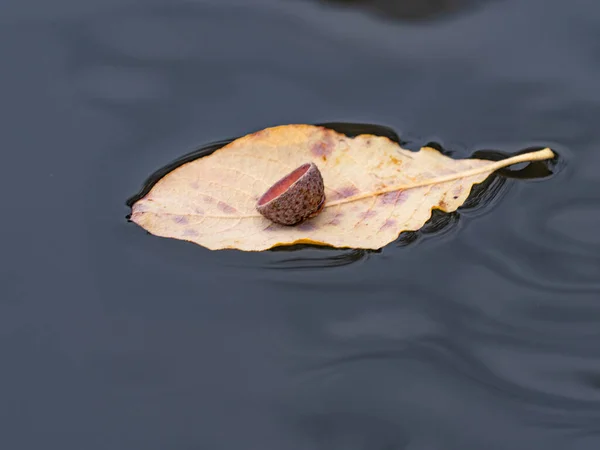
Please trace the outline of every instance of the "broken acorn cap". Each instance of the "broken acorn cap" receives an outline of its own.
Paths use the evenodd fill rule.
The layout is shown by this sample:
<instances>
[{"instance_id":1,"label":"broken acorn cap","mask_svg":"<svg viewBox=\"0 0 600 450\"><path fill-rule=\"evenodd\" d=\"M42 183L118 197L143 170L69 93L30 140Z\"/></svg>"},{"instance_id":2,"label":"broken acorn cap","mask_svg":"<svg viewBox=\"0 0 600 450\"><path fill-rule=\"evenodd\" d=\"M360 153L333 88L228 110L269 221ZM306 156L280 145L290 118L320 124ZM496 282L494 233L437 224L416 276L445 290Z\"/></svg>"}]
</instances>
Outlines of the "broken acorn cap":
<instances>
[{"instance_id":1,"label":"broken acorn cap","mask_svg":"<svg viewBox=\"0 0 600 450\"><path fill-rule=\"evenodd\" d=\"M305 163L275 183L259 199L256 206L259 213L273 222L284 225L294 225L318 214L323 208L325 201L324 185L322 176L317 166L313 163Z\"/></svg>"}]
</instances>

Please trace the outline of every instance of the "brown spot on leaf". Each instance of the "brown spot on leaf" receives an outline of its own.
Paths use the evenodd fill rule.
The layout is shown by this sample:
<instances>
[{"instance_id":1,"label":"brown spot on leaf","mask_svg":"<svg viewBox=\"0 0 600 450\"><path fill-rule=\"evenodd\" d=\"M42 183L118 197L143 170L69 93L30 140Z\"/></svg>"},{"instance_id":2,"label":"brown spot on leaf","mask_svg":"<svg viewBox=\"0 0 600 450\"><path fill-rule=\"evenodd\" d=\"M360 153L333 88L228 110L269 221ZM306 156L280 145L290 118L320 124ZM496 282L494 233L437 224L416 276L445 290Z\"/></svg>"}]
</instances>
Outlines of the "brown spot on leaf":
<instances>
[{"instance_id":1,"label":"brown spot on leaf","mask_svg":"<svg viewBox=\"0 0 600 450\"><path fill-rule=\"evenodd\" d=\"M397 158L393 156L390 156L390 162L396 165L401 165L402 163L402 161Z\"/></svg>"},{"instance_id":2,"label":"brown spot on leaf","mask_svg":"<svg viewBox=\"0 0 600 450\"><path fill-rule=\"evenodd\" d=\"M226 213L234 213L238 211L233 207L225 202L219 201L217 205L218 208L222 211Z\"/></svg>"},{"instance_id":3,"label":"brown spot on leaf","mask_svg":"<svg viewBox=\"0 0 600 450\"><path fill-rule=\"evenodd\" d=\"M459 197L462 192L463 188L461 185L458 185L453 191L453 198L456 199Z\"/></svg>"},{"instance_id":4,"label":"brown spot on leaf","mask_svg":"<svg viewBox=\"0 0 600 450\"><path fill-rule=\"evenodd\" d=\"M447 203L443 200L441 200L438 206L440 209L445 210L448 208L448 207Z\"/></svg>"}]
</instances>

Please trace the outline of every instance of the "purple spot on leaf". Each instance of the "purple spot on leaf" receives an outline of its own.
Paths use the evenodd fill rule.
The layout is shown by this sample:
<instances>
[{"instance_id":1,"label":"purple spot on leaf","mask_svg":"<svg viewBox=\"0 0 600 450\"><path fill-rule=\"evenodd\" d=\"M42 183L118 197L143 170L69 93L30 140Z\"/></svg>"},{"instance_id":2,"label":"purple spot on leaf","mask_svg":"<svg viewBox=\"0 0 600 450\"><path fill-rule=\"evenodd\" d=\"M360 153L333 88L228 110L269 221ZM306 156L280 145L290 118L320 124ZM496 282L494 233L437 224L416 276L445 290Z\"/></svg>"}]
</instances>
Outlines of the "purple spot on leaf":
<instances>
[{"instance_id":1,"label":"purple spot on leaf","mask_svg":"<svg viewBox=\"0 0 600 450\"><path fill-rule=\"evenodd\" d=\"M383 204L389 205L392 204L396 205L401 202L405 200L407 194L403 191L393 191L395 192L391 192L381 195L380 202Z\"/></svg>"},{"instance_id":2,"label":"purple spot on leaf","mask_svg":"<svg viewBox=\"0 0 600 450\"><path fill-rule=\"evenodd\" d=\"M367 219L373 217L377 215L377 212L372 210L369 210L364 212L360 215L362 219Z\"/></svg>"},{"instance_id":3,"label":"purple spot on leaf","mask_svg":"<svg viewBox=\"0 0 600 450\"><path fill-rule=\"evenodd\" d=\"M185 225L188 223L188 219L184 216L179 215L172 217L173 222L174 222L181 225Z\"/></svg>"},{"instance_id":4,"label":"purple spot on leaf","mask_svg":"<svg viewBox=\"0 0 600 450\"><path fill-rule=\"evenodd\" d=\"M337 212L331 221L327 222L327 225L337 226L338 225L341 223L341 216L342 218L344 214L341 212Z\"/></svg>"},{"instance_id":5,"label":"purple spot on leaf","mask_svg":"<svg viewBox=\"0 0 600 450\"><path fill-rule=\"evenodd\" d=\"M334 147L334 143L329 135L328 135L319 141L314 144L311 149L311 153L315 156L320 157L326 157L330 155L333 151Z\"/></svg>"},{"instance_id":6,"label":"purple spot on leaf","mask_svg":"<svg viewBox=\"0 0 600 450\"><path fill-rule=\"evenodd\" d=\"M190 183L190 187L195 190L199 189L199 185L196 181Z\"/></svg>"},{"instance_id":7,"label":"purple spot on leaf","mask_svg":"<svg viewBox=\"0 0 600 450\"><path fill-rule=\"evenodd\" d=\"M358 188L354 186L350 185L351 186L346 186L342 187L335 192L332 197L333 200L348 198L358 194L359 192Z\"/></svg>"},{"instance_id":8,"label":"purple spot on leaf","mask_svg":"<svg viewBox=\"0 0 600 450\"><path fill-rule=\"evenodd\" d=\"M194 237L198 236L198 232L196 230L192 229L186 229L185 231L184 229L183 236L186 237Z\"/></svg>"},{"instance_id":9,"label":"purple spot on leaf","mask_svg":"<svg viewBox=\"0 0 600 450\"><path fill-rule=\"evenodd\" d=\"M220 210L226 213L235 213L237 210L225 202L219 201L217 205Z\"/></svg>"},{"instance_id":10,"label":"purple spot on leaf","mask_svg":"<svg viewBox=\"0 0 600 450\"><path fill-rule=\"evenodd\" d=\"M395 219L390 218L389 217L381 227L381 231L382 230L394 227L396 226L397 222Z\"/></svg>"},{"instance_id":11,"label":"purple spot on leaf","mask_svg":"<svg viewBox=\"0 0 600 450\"><path fill-rule=\"evenodd\" d=\"M312 223L306 222L304 222L299 225L298 226L297 228L302 231L313 231L317 229L316 225Z\"/></svg>"},{"instance_id":12,"label":"purple spot on leaf","mask_svg":"<svg viewBox=\"0 0 600 450\"><path fill-rule=\"evenodd\" d=\"M391 192L384 194L380 197L380 202L383 204L394 204L397 200L399 196L399 191L394 191L396 192Z\"/></svg>"}]
</instances>

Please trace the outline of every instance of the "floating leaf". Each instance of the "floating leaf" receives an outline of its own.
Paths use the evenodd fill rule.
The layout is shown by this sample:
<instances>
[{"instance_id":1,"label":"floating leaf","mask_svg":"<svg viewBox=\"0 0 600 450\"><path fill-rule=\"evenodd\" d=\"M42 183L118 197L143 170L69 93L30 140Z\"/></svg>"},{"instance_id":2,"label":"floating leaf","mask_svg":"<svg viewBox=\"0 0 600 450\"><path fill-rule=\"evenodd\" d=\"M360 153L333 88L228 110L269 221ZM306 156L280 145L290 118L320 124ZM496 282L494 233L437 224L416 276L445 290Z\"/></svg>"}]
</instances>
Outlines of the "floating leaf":
<instances>
[{"instance_id":1,"label":"floating leaf","mask_svg":"<svg viewBox=\"0 0 600 450\"><path fill-rule=\"evenodd\" d=\"M162 177L146 195L133 204L130 219L154 235L190 241L214 250L232 248L248 251L261 251L277 246L303 243L367 249L378 249L397 239L401 232L418 230L426 223L434 209L453 212L465 202L474 184L480 183L496 170L516 163L554 158L554 153L548 148L495 162L481 159L453 159L430 147L423 147L417 152L406 150L388 138L365 134L351 138L324 127L308 125L287 125L264 129L237 139L207 156L186 163ZM315 162L324 179L326 202L320 214L294 226L278 225L261 216L256 209L256 203L260 196L279 179L307 162Z\"/></svg>"}]
</instances>

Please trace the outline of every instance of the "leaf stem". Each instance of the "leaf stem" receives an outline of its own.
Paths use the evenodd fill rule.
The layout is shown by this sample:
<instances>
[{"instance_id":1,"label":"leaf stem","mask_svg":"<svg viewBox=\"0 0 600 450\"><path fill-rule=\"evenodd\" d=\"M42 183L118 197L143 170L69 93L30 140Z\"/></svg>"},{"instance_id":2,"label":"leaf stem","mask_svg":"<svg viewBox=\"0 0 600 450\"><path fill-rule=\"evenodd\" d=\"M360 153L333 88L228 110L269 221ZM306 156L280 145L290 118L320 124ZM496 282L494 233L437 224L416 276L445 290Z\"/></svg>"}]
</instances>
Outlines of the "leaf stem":
<instances>
[{"instance_id":1,"label":"leaf stem","mask_svg":"<svg viewBox=\"0 0 600 450\"><path fill-rule=\"evenodd\" d=\"M365 193L354 196L328 202L323 206L328 207L360 200L371 197L401 190L409 189L452 181L461 178L466 178L488 172L491 173L499 169L515 164L550 159L554 157L554 153L549 147L544 149L515 156L502 160L491 163L488 165L460 172L409 184L389 186L378 191Z\"/></svg>"}]
</instances>

